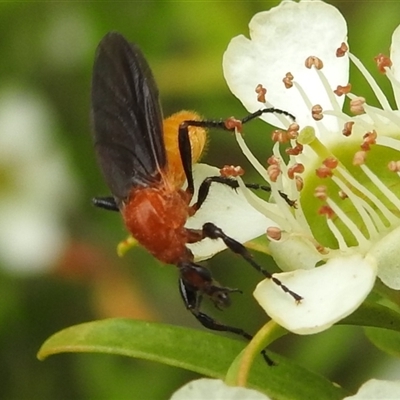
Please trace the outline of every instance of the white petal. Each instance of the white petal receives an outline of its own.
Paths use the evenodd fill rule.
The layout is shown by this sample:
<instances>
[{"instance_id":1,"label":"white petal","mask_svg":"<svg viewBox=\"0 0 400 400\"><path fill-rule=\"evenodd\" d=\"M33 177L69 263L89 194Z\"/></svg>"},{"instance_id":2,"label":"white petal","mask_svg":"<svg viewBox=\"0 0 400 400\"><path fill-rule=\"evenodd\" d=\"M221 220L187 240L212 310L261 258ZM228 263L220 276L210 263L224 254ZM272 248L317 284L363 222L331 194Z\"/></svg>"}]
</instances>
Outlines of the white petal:
<instances>
[{"instance_id":1,"label":"white petal","mask_svg":"<svg viewBox=\"0 0 400 400\"><path fill-rule=\"evenodd\" d=\"M356 395L346 397L342 400L396 400L400 398L400 381L388 381L372 379L366 382L361 386Z\"/></svg>"},{"instance_id":2,"label":"white petal","mask_svg":"<svg viewBox=\"0 0 400 400\"><path fill-rule=\"evenodd\" d=\"M310 269L315 267L316 263L322 259L321 255L311 243L303 237L298 235L289 235L285 239L285 233L282 234L282 239L278 241L271 241L269 244L269 251L277 264L281 270L286 272L301 269Z\"/></svg>"},{"instance_id":3,"label":"white petal","mask_svg":"<svg viewBox=\"0 0 400 400\"><path fill-rule=\"evenodd\" d=\"M205 399L210 400L270 400L269 397L255 390L242 387L235 387L226 385L222 380L210 379L203 378L195 381L190 382L181 388L173 394L170 400L201 400Z\"/></svg>"},{"instance_id":4,"label":"white petal","mask_svg":"<svg viewBox=\"0 0 400 400\"><path fill-rule=\"evenodd\" d=\"M299 2L285 1L275 8L255 15L249 24L251 41L242 35L232 39L224 55L223 63L224 75L230 89L241 101L248 111L253 112L261 108L261 104L256 100L255 87L261 83L267 90L267 99L273 106L290 112L295 115L301 126L310 125L315 126L315 122L296 88L285 89L282 80L287 72L291 72L297 82L301 84L313 104L320 104L325 109L332 109L332 105L315 71L305 68L304 63L308 56L318 56L324 63L323 72L327 78L332 89L336 89L337 85L347 85L349 62L347 57L336 58L336 49L347 40L347 29L345 20L337 9L323 2L314 0ZM336 130L337 124L335 117L324 118L324 124ZM283 126L274 115L266 114L265 120L277 126ZM341 107L344 100L343 96L337 99Z\"/></svg>"},{"instance_id":5,"label":"white petal","mask_svg":"<svg viewBox=\"0 0 400 400\"><path fill-rule=\"evenodd\" d=\"M400 290L400 249L399 245L400 237L400 227L387 234L370 249L369 254L376 258L378 265L378 276L384 284L393 289Z\"/></svg>"},{"instance_id":6,"label":"white petal","mask_svg":"<svg viewBox=\"0 0 400 400\"><path fill-rule=\"evenodd\" d=\"M202 229L203 224L207 222L212 222L220 228L229 236L242 243L249 241L264 234L269 226L277 226L273 222L257 211L249 204L240 189L234 190L226 185L214 183L211 186L209 194L200 209L187 222L185 227L195 229ZM187 245L195 256L196 261L198 261L209 258L226 248L225 244L220 240L203 239L201 242ZM193 204L197 199L197 195L198 187L205 178L212 176L219 176L219 169L205 164L196 164L193 169L193 173L196 189L192 202Z\"/></svg>"},{"instance_id":7,"label":"white petal","mask_svg":"<svg viewBox=\"0 0 400 400\"><path fill-rule=\"evenodd\" d=\"M328 328L357 309L372 289L376 275L376 260L372 257L363 258L359 253L351 256L331 258L325 265L309 270L298 270L293 272L274 274L276 278L280 279L288 288L304 298L298 305L291 296L286 293L269 279L260 282L255 291L254 296L270 317L283 327L297 334L311 334L320 332Z\"/></svg>"},{"instance_id":8,"label":"white petal","mask_svg":"<svg viewBox=\"0 0 400 400\"><path fill-rule=\"evenodd\" d=\"M400 26L398 26L394 32L392 36L392 41L391 46L390 57L392 64L391 70L396 80L396 84L393 84L393 89L396 101L398 108L400 108Z\"/></svg>"}]
</instances>

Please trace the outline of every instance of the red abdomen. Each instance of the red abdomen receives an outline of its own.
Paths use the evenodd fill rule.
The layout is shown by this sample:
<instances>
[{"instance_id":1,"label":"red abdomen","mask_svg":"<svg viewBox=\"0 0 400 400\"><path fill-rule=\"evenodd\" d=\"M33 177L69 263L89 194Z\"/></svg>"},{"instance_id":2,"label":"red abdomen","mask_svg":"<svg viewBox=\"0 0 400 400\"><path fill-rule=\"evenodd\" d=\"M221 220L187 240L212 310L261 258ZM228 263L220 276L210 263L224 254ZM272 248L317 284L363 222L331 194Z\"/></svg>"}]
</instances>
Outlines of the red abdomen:
<instances>
[{"instance_id":1,"label":"red abdomen","mask_svg":"<svg viewBox=\"0 0 400 400\"><path fill-rule=\"evenodd\" d=\"M134 238L160 261L171 264L175 264L183 260L192 258L192 255L185 245L188 239L188 234L184 226L188 217L188 204L185 198L185 193L180 190L169 190L164 186L159 187L134 188L131 193L128 201L121 211L127 228Z\"/></svg>"}]
</instances>

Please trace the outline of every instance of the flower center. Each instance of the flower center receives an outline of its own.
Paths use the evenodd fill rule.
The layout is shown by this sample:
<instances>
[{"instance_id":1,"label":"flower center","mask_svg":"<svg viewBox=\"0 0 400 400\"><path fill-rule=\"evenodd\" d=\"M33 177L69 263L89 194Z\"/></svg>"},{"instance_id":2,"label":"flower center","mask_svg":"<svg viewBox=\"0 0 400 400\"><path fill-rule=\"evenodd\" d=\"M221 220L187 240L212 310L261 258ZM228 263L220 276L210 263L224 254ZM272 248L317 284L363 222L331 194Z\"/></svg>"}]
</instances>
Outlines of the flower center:
<instances>
[{"instance_id":1,"label":"flower center","mask_svg":"<svg viewBox=\"0 0 400 400\"><path fill-rule=\"evenodd\" d=\"M277 223L283 232L304 237L312 243L319 253L327 254L327 247L345 252L351 251L351 247L357 246L357 250L366 253L373 243L398 226L400 221L399 179L400 171L400 113L392 110L387 99L370 74L356 57L350 54L350 59L359 69L374 92L383 109L369 106L364 99L351 93L351 83L333 90L323 72L323 62L315 57L308 57L304 66L315 71L332 105L331 109L323 110L320 105L312 105L305 88L297 83L293 74L287 73L283 81L287 89L294 87L298 91L316 123L316 127L303 127L299 132L299 126L286 121L287 131L275 130L271 136L275 144L267 168L257 161L237 132L237 139L244 153L263 177L270 185L275 204L270 204L262 211ZM379 69L393 79L390 60L381 55L376 58ZM350 111L358 116L352 117L342 111L336 96L346 95L350 101ZM338 126L342 125L343 129L332 130L322 121L326 115L335 117ZM336 53L339 58L347 53L347 47L343 43ZM261 93L258 85L258 100L271 107L265 100L265 90ZM280 195L283 191L289 199L296 201L295 208ZM274 231L269 237L272 241L283 236ZM257 200L251 199L252 204L261 207ZM282 157L283 146L287 146ZM320 222L324 217L325 223Z\"/></svg>"}]
</instances>

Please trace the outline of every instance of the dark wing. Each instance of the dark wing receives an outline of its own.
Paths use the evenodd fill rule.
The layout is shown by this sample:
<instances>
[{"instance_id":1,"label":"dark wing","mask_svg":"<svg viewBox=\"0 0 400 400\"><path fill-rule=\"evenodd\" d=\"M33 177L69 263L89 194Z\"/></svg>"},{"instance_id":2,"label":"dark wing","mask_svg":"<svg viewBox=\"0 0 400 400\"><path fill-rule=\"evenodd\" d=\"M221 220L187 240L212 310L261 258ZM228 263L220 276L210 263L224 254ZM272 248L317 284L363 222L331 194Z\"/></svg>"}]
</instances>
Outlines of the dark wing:
<instances>
[{"instance_id":1,"label":"dark wing","mask_svg":"<svg viewBox=\"0 0 400 400\"><path fill-rule=\"evenodd\" d=\"M149 66L139 48L135 45L130 43L119 33L110 32L101 41L96 52L93 72L91 97L95 147L102 171L106 181L111 191L118 203L127 198L132 187L141 186L145 187L161 181L162 177L160 173L166 166L166 157L162 129L162 115L158 97L158 90Z\"/></svg>"}]
</instances>

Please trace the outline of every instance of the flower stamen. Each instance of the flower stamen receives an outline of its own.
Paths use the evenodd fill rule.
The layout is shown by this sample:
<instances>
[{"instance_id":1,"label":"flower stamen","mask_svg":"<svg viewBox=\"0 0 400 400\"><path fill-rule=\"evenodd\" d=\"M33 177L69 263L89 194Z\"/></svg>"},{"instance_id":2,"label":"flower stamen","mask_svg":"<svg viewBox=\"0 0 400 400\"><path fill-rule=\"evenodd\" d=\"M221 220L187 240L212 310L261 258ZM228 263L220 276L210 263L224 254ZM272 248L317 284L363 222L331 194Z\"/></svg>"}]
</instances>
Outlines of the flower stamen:
<instances>
[{"instance_id":1,"label":"flower stamen","mask_svg":"<svg viewBox=\"0 0 400 400\"><path fill-rule=\"evenodd\" d=\"M241 166L225 165L224 167L220 169L220 175L223 177L236 177L244 175L244 170Z\"/></svg>"},{"instance_id":2,"label":"flower stamen","mask_svg":"<svg viewBox=\"0 0 400 400\"><path fill-rule=\"evenodd\" d=\"M365 113L365 111L364 106L366 102L365 98L361 97L359 97L349 94L348 98L349 97L351 99L350 104L350 111L355 115L360 115Z\"/></svg>"},{"instance_id":3,"label":"flower stamen","mask_svg":"<svg viewBox=\"0 0 400 400\"><path fill-rule=\"evenodd\" d=\"M337 170L346 180L349 184L361 193L367 198L369 199L371 203L375 205L375 206L384 216L390 224L396 223L397 217L383 204L381 200L368 189L357 181L347 170L338 166Z\"/></svg>"},{"instance_id":4,"label":"flower stamen","mask_svg":"<svg viewBox=\"0 0 400 400\"><path fill-rule=\"evenodd\" d=\"M288 168L287 175L291 180L295 178L295 172L296 174L303 173L305 169L303 164L299 163L295 163L290 167Z\"/></svg>"},{"instance_id":5,"label":"flower stamen","mask_svg":"<svg viewBox=\"0 0 400 400\"><path fill-rule=\"evenodd\" d=\"M318 105L314 105L311 110L312 116L314 120L319 121L323 119L323 115L322 113L323 109L322 109L321 105L317 104Z\"/></svg>"},{"instance_id":6,"label":"flower stamen","mask_svg":"<svg viewBox=\"0 0 400 400\"><path fill-rule=\"evenodd\" d=\"M342 42L340 47L336 50L336 56L339 57L343 57L346 53L348 51L348 47L346 43Z\"/></svg>"},{"instance_id":7,"label":"flower stamen","mask_svg":"<svg viewBox=\"0 0 400 400\"><path fill-rule=\"evenodd\" d=\"M320 185L322 186L317 186L314 191L314 196L320 200L325 201L326 201L327 197L328 197L327 192L327 188L328 187Z\"/></svg>"},{"instance_id":8,"label":"flower stamen","mask_svg":"<svg viewBox=\"0 0 400 400\"><path fill-rule=\"evenodd\" d=\"M341 107L338 102L336 97L335 97L334 93L331 88L330 84L328 80L323 72L317 69L316 70L317 74L320 80L323 85L325 91L329 98L332 108L335 112L340 113L342 112Z\"/></svg>"},{"instance_id":9,"label":"flower stamen","mask_svg":"<svg viewBox=\"0 0 400 400\"><path fill-rule=\"evenodd\" d=\"M342 131L342 134L347 137L351 135L353 126L355 122L353 121L349 121L344 124L344 127Z\"/></svg>"},{"instance_id":10,"label":"flower stamen","mask_svg":"<svg viewBox=\"0 0 400 400\"><path fill-rule=\"evenodd\" d=\"M356 225L347 215L329 196L326 200L327 204L348 229L354 237L358 243L358 245L364 248L368 248L369 242Z\"/></svg>"},{"instance_id":11,"label":"flower stamen","mask_svg":"<svg viewBox=\"0 0 400 400\"><path fill-rule=\"evenodd\" d=\"M364 164L360 165L360 166L363 171L368 177L375 185L385 196L399 211L400 209L400 201L396 195L388 189L388 188L370 169ZM398 220L398 218L395 219Z\"/></svg>"},{"instance_id":12,"label":"flower stamen","mask_svg":"<svg viewBox=\"0 0 400 400\"><path fill-rule=\"evenodd\" d=\"M328 218L326 219L329 230L330 230L337 241L340 251L344 252L348 251L348 247L343 236L337 227L332 220L333 219Z\"/></svg>"},{"instance_id":13,"label":"flower stamen","mask_svg":"<svg viewBox=\"0 0 400 400\"><path fill-rule=\"evenodd\" d=\"M388 69L392 66L392 62L389 57L384 55L384 54L381 53L373 59L375 60L377 64L378 70L380 73L385 74L387 70Z\"/></svg>"},{"instance_id":14,"label":"flower stamen","mask_svg":"<svg viewBox=\"0 0 400 400\"><path fill-rule=\"evenodd\" d=\"M370 73L364 66L359 59L350 52L349 53L349 58L359 70L362 74L372 89L379 102L384 110L389 111L393 111L386 97L381 89L378 85L375 80Z\"/></svg>"},{"instance_id":15,"label":"flower stamen","mask_svg":"<svg viewBox=\"0 0 400 400\"><path fill-rule=\"evenodd\" d=\"M280 228L276 227L269 227L268 229L267 227L267 232L266 232L268 239L276 241L279 241L282 237L282 231Z\"/></svg>"},{"instance_id":16,"label":"flower stamen","mask_svg":"<svg viewBox=\"0 0 400 400\"><path fill-rule=\"evenodd\" d=\"M305 63L306 68L310 69L313 67L314 67L318 70L322 69L323 67L323 63L321 59L315 56L310 56L306 58Z\"/></svg>"},{"instance_id":17,"label":"flower stamen","mask_svg":"<svg viewBox=\"0 0 400 400\"><path fill-rule=\"evenodd\" d=\"M400 173L400 161L390 161L388 165L388 167L389 171L394 172Z\"/></svg>"},{"instance_id":18,"label":"flower stamen","mask_svg":"<svg viewBox=\"0 0 400 400\"><path fill-rule=\"evenodd\" d=\"M258 84L255 89L255 91L257 94L257 101L262 102L260 103L265 103L266 101L266 97L267 90L261 85L263 84Z\"/></svg>"},{"instance_id":19,"label":"flower stamen","mask_svg":"<svg viewBox=\"0 0 400 400\"><path fill-rule=\"evenodd\" d=\"M351 191L351 189L339 178L335 176L332 176L332 180L350 200L359 214L364 224L367 229L368 233L370 239L376 237L378 233L376 228L370 216L366 211L359 197Z\"/></svg>"},{"instance_id":20,"label":"flower stamen","mask_svg":"<svg viewBox=\"0 0 400 400\"><path fill-rule=\"evenodd\" d=\"M338 85L337 88L333 92L338 96L346 95L347 94L351 91L352 85L349 83L345 86Z\"/></svg>"},{"instance_id":21,"label":"flower stamen","mask_svg":"<svg viewBox=\"0 0 400 400\"><path fill-rule=\"evenodd\" d=\"M284 84L286 89L293 87L293 81L294 77L289 71L282 80Z\"/></svg>"}]
</instances>

